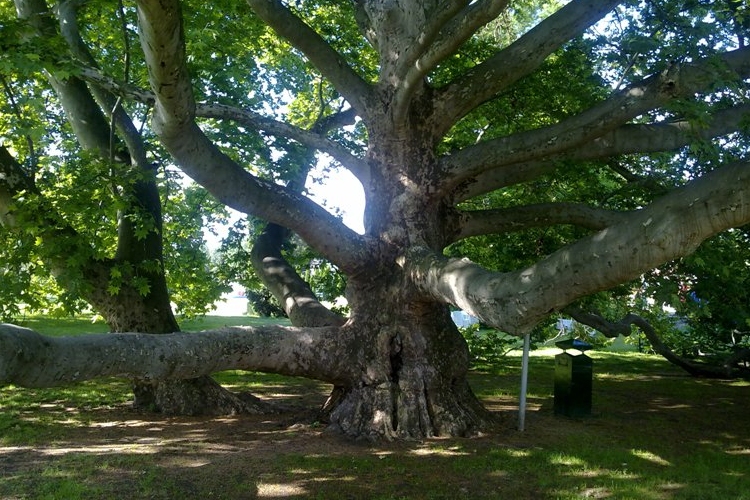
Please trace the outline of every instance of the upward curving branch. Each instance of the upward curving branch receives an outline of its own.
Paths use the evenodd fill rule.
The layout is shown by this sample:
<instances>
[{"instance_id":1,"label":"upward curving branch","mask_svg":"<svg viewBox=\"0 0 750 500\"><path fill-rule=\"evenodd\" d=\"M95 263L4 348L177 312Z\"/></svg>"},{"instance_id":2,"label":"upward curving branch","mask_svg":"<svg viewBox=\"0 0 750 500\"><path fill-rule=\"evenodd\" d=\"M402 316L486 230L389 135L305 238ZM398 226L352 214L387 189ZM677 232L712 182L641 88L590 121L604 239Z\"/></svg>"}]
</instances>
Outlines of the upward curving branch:
<instances>
[{"instance_id":1,"label":"upward curving branch","mask_svg":"<svg viewBox=\"0 0 750 500\"><path fill-rule=\"evenodd\" d=\"M441 62L453 53L479 29L494 19L507 7L509 0L482 0L463 6L466 2L452 2L447 6L439 5L431 15L421 36L410 45L402 56L397 59L395 77L399 83L398 94L393 100L399 108L393 112L396 121L402 118L410 102L411 97L419 86L419 82Z\"/></svg>"},{"instance_id":2,"label":"upward curving branch","mask_svg":"<svg viewBox=\"0 0 750 500\"><path fill-rule=\"evenodd\" d=\"M256 178L222 152L208 139L195 122L195 108L190 79L185 62L185 47L182 32L180 8L177 0L142 0L137 3L141 42L148 68L150 83L156 99L153 126L162 142L186 173L212 193L221 202L242 212L255 215L293 230L309 244L347 272L354 272L368 263L368 251L363 238L311 200L284 187Z\"/></svg>"},{"instance_id":3,"label":"upward curving branch","mask_svg":"<svg viewBox=\"0 0 750 500\"><path fill-rule=\"evenodd\" d=\"M294 326L307 327L332 326L340 326L347 322L345 318L333 312L321 303L309 285L297 272L284 256L282 250L291 236L291 231L276 224L268 224L256 238L250 253L250 259L255 272L282 307ZM298 161L301 168L292 180L287 185L296 191L302 191L314 162L314 150L308 149L298 156ZM336 124L329 119L322 118L313 126L312 130L321 131Z\"/></svg>"},{"instance_id":4,"label":"upward curving branch","mask_svg":"<svg viewBox=\"0 0 750 500\"><path fill-rule=\"evenodd\" d=\"M454 17L444 24L433 22L433 26L427 30L427 35L422 45L427 49L413 55L408 52L401 62L407 87L411 87L430 72L442 61L453 53L478 30L496 18L507 6L510 0L484 0L476 2L472 2ZM438 14L435 19L442 21L443 17Z\"/></svg>"},{"instance_id":5,"label":"upward curving branch","mask_svg":"<svg viewBox=\"0 0 750 500\"><path fill-rule=\"evenodd\" d=\"M461 118L476 107L534 70L553 52L601 19L620 2L616 0L573 0L554 14L550 16L509 46L499 51L492 57L469 71L465 75L442 90L435 103L435 113L442 128L437 135L441 136Z\"/></svg>"},{"instance_id":6,"label":"upward curving branch","mask_svg":"<svg viewBox=\"0 0 750 500\"><path fill-rule=\"evenodd\" d=\"M602 159L620 155L639 153L643 154L670 151L686 146L696 141L707 140L737 131L746 120L750 119L750 105L742 105L718 111L702 124L696 124L686 120L648 124L627 124L602 135L580 147L563 153L532 161L512 164L486 170L462 185L460 191L456 190L451 195L455 202L460 202L485 193L515 184L526 182L553 171L564 162Z\"/></svg>"},{"instance_id":7,"label":"upward curving branch","mask_svg":"<svg viewBox=\"0 0 750 500\"><path fill-rule=\"evenodd\" d=\"M665 262L690 253L704 240L723 230L750 223L750 163L740 163L720 168L666 195L642 210L632 213L623 220L554 253L529 268L511 273L492 273L467 260L447 259L423 248L412 248L401 257L400 263L417 288L432 298L453 304L476 316L486 323L513 334L522 335L550 313L563 307L580 297L603 290L637 277L642 273Z\"/></svg>"},{"instance_id":8,"label":"upward curving branch","mask_svg":"<svg viewBox=\"0 0 750 500\"><path fill-rule=\"evenodd\" d=\"M725 65L721 68L713 58L685 65L676 65L661 74L653 75L616 93L607 99L579 114L547 127L523 132L480 143L443 158L440 165L447 175L441 191L449 191L459 184L488 170L504 165L536 160L560 154L589 143L623 125L628 121L646 112L663 105L674 98L691 96L713 85L724 77L731 76L735 79L747 78L750 74L750 48L743 48L722 55L719 60Z\"/></svg>"},{"instance_id":9,"label":"upward curving branch","mask_svg":"<svg viewBox=\"0 0 750 500\"><path fill-rule=\"evenodd\" d=\"M158 192L152 177L152 167L147 158L143 140L127 114L117 104L116 98L104 89L94 86L90 89L84 81L74 76L63 80L49 74L48 80L55 91L80 144L86 149L93 150L102 158L107 159L119 169L138 171L142 178L128 189L129 206L119 212L117 247L116 259L126 259L135 262L145 259L161 259L162 254L161 227L161 207ZM73 55L80 60L92 65L97 64L79 35L75 2L63 2L58 9L60 30ZM56 33L57 27L49 9L43 0L15 0L19 16L30 21L39 36L46 37ZM147 212L153 219L155 231L151 232L137 244L133 244L137 239L130 216L139 209ZM89 268L101 270L104 266L103 262L90 259ZM163 273L156 273L150 279L163 281ZM58 232L45 231L49 239ZM67 255L54 260L63 263ZM88 243L80 242L77 247L84 248ZM110 115L112 126L107 121L106 112ZM121 133L115 137L113 127ZM176 323L172 322L171 330L176 329ZM126 148L118 141L122 137ZM153 286L152 291L161 287ZM169 301L165 299L167 309Z\"/></svg>"},{"instance_id":10,"label":"upward curving branch","mask_svg":"<svg viewBox=\"0 0 750 500\"><path fill-rule=\"evenodd\" d=\"M467 0L447 0L436 5L430 14L420 36L413 42L401 56L399 62L400 70L395 73L403 79L416 63L430 48L446 25L456 16L463 11L469 3Z\"/></svg>"},{"instance_id":11,"label":"upward curving branch","mask_svg":"<svg viewBox=\"0 0 750 500\"><path fill-rule=\"evenodd\" d=\"M371 101L372 87L364 80L348 65L347 61L328 44L313 30L309 26L296 16L279 0L246 0L254 12L280 35L303 53L325 78L329 79L337 90L361 116L366 116Z\"/></svg>"},{"instance_id":12,"label":"upward curving branch","mask_svg":"<svg viewBox=\"0 0 750 500\"><path fill-rule=\"evenodd\" d=\"M294 326L340 326L344 324L346 319L327 308L318 300L308 283L304 281L284 257L281 250L283 244L289 235L286 229L274 224L269 224L255 241L250 255L253 267L265 286L270 290L280 303Z\"/></svg>"}]
</instances>

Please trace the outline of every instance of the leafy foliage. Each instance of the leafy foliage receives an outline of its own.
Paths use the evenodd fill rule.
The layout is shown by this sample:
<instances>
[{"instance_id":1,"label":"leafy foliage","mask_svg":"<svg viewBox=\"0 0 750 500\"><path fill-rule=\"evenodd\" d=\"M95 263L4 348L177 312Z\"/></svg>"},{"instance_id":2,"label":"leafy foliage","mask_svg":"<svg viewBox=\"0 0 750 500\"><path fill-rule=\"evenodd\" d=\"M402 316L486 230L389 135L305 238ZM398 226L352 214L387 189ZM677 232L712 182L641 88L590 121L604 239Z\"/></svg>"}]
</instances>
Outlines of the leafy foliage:
<instances>
[{"instance_id":1,"label":"leafy foliage","mask_svg":"<svg viewBox=\"0 0 750 500\"><path fill-rule=\"evenodd\" d=\"M465 327L458 328L466 341L469 349L472 364L476 367L480 368L493 365L497 363L512 349L518 347L519 341L517 337L509 335L494 329L483 328L478 323Z\"/></svg>"}]
</instances>

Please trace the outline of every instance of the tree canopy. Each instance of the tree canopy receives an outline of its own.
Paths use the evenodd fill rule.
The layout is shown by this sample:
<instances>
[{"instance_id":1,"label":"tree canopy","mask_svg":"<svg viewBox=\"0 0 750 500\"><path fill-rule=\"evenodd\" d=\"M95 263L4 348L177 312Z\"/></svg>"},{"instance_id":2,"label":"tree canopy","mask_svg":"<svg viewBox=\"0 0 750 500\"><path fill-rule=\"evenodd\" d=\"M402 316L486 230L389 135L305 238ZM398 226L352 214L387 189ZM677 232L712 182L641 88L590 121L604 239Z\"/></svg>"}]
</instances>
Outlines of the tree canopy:
<instances>
[{"instance_id":1,"label":"tree canopy","mask_svg":"<svg viewBox=\"0 0 750 500\"><path fill-rule=\"evenodd\" d=\"M449 317L455 306L506 332L522 336L549 315L585 297L635 279L654 268L694 252L705 239L750 222L750 170L747 157L748 93L750 60L748 7L741 1L476 1L356 0L349 2L250 0L245 3L138 0L134 5L68 0L49 8L38 0L16 0L21 22L5 10L3 71L6 81L17 82L43 71L56 82L82 82L89 89L107 92L119 107L140 118L136 134L119 127L117 137L139 137L147 158L169 159L221 203L264 222L248 260L296 325L285 332L243 330L244 347L219 334L210 348L199 336L194 341L215 353L247 352L241 366L251 369L259 349L280 360L257 368L327 380L337 386L327 406L331 425L352 436L409 437L466 434L485 427L491 419L474 398L464 376L469 364L466 346ZM306 195L304 178L320 158L349 171L362 183L366 200L363 235L352 230ZM347 318L327 309L285 256L284 245L295 236L346 276ZM22 160L38 156L34 145L46 132L21 124L22 113L11 114L17 122L5 141ZM44 99L46 84L34 77L35 99ZM13 329L6 341L23 347L23 335ZM161 373L145 366L160 361L144 352L143 371ZM38 17L45 21L43 34L28 29ZM112 336L112 345L128 350L131 343ZM65 36L71 26L80 26L78 37ZM62 131L47 137L48 152ZM174 349L184 352L186 340L174 341ZM54 347L43 359L57 360ZM75 159L86 156L74 147Z\"/></svg>"}]
</instances>

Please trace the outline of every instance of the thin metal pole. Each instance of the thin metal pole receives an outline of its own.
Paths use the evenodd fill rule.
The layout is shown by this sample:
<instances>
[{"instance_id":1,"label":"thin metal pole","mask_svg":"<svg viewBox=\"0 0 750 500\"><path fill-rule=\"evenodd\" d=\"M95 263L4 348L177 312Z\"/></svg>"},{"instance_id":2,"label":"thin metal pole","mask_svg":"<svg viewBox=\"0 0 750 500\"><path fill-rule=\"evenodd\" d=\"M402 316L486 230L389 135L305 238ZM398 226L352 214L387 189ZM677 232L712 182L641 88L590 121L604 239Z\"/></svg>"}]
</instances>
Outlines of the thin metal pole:
<instances>
[{"instance_id":1,"label":"thin metal pole","mask_svg":"<svg viewBox=\"0 0 750 500\"><path fill-rule=\"evenodd\" d=\"M529 354L530 346L530 334L526 334L524 337L522 363L521 386L519 405L519 422L518 429L523 432L525 428L526 400L528 377Z\"/></svg>"}]
</instances>

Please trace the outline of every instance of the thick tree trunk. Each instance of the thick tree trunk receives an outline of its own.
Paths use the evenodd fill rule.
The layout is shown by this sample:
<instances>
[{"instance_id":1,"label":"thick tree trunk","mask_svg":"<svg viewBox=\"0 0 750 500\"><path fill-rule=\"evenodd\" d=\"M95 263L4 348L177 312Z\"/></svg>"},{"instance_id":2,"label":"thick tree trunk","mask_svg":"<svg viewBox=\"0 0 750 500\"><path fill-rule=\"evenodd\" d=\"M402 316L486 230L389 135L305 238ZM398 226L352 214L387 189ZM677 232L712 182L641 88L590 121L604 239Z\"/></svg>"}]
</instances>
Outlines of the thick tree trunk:
<instances>
[{"instance_id":1,"label":"thick tree trunk","mask_svg":"<svg viewBox=\"0 0 750 500\"><path fill-rule=\"evenodd\" d=\"M441 258L444 247L465 234L455 205L468 197L539 178L543 163L595 146L597 140L642 114L654 111L671 99L691 96L714 83L718 74L701 61L693 65L671 65L668 71L638 81L587 109L551 125L500 136L442 156L445 134L463 117L494 96L507 92L524 76L536 71L547 57L607 14L618 2L573 1L503 49L438 89L425 77L504 7L502 0L461 4L447 9L440 2L356 2L356 21L380 54L378 81L366 81L329 45L280 1L250 0L256 14L307 58L358 114L367 129L367 153L352 170L362 182L366 196L365 236L357 236L299 194L255 177L212 142L196 123L195 83L189 74L178 0L138 1L139 33L155 101L153 130L186 173L231 207L290 229L347 274L352 316L328 352L350 364L356 375L341 380L331 411L331 424L350 436L413 437L466 434L490 422L466 386L467 349L450 320L446 304L451 303L512 334L523 335L543 318L578 298L634 278L647 269L691 251L703 239L720 230L749 222L750 208L743 186L747 186L747 167L721 168L714 175L627 217L525 269L504 273L492 273L470 262ZM728 52L723 61L740 75L747 75L746 51ZM265 265L282 270L270 259ZM283 297L285 304L303 304ZM276 293L294 288L284 285Z\"/></svg>"},{"instance_id":2,"label":"thick tree trunk","mask_svg":"<svg viewBox=\"0 0 750 500\"><path fill-rule=\"evenodd\" d=\"M402 288L392 283L384 288L373 286L374 281L365 279L349 283L347 295L354 313L347 327L361 333L363 340L357 341L347 338L338 354L353 360L361 360L361 377L355 384L342 388L332 405L329 418L332 428L352 437L417 439L434 436L465 436L480 432L493 424L493 416L478 402L465 379L470 364L467 345L451 320L448 308L438 304L406 300Z\"/></svg>"}]
</instances>

